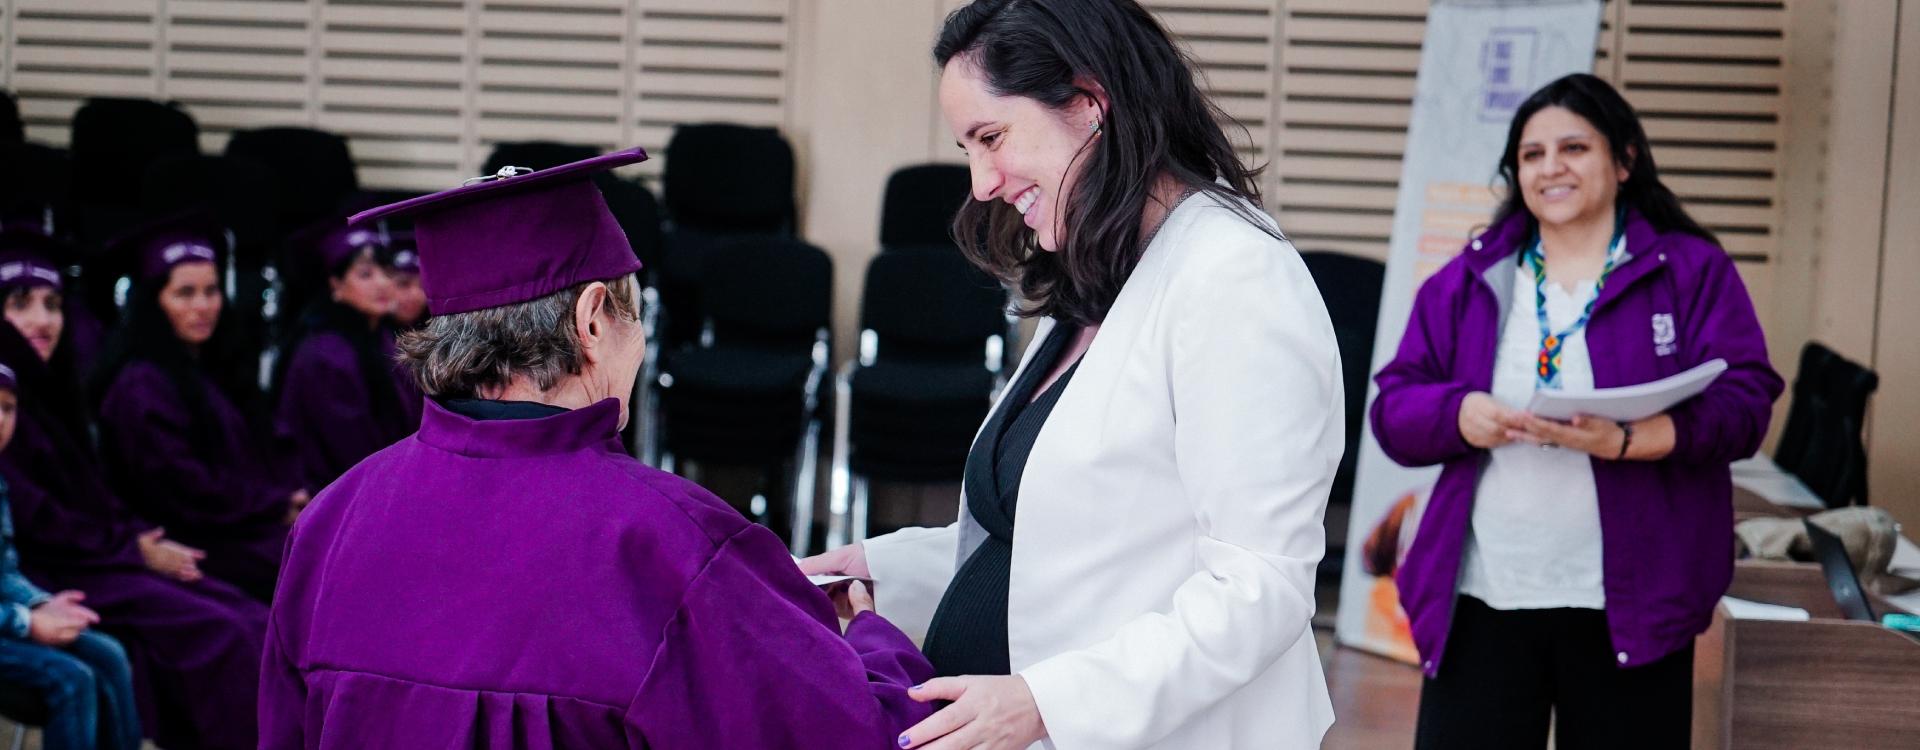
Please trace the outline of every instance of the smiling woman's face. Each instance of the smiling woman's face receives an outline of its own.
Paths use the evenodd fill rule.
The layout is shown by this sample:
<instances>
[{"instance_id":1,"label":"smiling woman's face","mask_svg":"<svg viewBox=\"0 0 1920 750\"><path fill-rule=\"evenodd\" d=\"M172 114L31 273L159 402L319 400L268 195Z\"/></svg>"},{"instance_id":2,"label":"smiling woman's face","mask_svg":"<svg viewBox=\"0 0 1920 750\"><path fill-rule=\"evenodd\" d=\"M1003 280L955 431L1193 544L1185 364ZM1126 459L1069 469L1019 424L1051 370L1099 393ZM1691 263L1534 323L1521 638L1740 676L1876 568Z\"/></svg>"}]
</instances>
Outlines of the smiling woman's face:
<instances>
[{"instance_id":1,"label":"smiling woman's face","mask_svg":"<svg viewBox=\"0 0 1920 750\"><path fill-rule=\"evenodd\" d=\"M1620 185L1628 176L1627 168L1614 162L1608 140L1586 119L1564 107L1550 106L1541 109L1529 119L1523 129L1517 151L1518 181L1526 207L1543 226L1559 226L1580 223L1612 214Z\"/></svg>"},{"instance_id":2,"label":"smiling woman's face","mask_svg":"<svg viewBox=\"0 0 1920 750\"><path fill-rule=\"evenodd\" d=\"M1027 226L1035 232L1039 247L1054 252L1061 246L1061 212L1087 158L1083 151L1098 131L1089 124L1099 122L1100 108L1091 96L1060 111L1025 96L996 96L968 55L954 57L943 69L938 93L944 116L957 142L966 152L971 173L973 198L982 202L1003 200L1022 213Z\"/></svg>"}]
</instances>

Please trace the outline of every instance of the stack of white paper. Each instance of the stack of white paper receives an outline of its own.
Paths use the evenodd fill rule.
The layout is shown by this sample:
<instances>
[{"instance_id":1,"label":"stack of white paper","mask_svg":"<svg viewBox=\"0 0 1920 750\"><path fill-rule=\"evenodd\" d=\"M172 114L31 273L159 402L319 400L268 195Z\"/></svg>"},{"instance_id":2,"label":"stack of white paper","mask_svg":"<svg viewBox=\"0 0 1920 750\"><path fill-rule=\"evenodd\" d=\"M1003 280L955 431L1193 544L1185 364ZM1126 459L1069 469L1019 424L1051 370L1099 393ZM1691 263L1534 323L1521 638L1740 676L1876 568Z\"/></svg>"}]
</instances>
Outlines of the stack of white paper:
<instances>
[{"instance_id":1,"label":"stack of white paper","mask_svg":"<svg viewBox=\"0 0 1920 750\"><path fill-rule=\"evenodd\" d=\"M1761 620L1805 621L1810 620L1810 613L1804 609L1751 601L1724 595L1720 603L1727 607L1728 615L1736 619Z\"/></svg>"},{"instance_id":2,"label":"stack of white paper","mask_svg":"<svg viewBox=\"0 0 1920 750\"><path fill-rule=\"evenodd\" d=\"M1631 386L1580 391L1542 389L1535 392L1527 411L1537 416L1552 419L1569 420L1578 414L1620 421L1632 421L1654 416L1700 393L1728 367L1724 359L1714 359L1681 373L1655 381Z\"/></svg>"}]
</instances>

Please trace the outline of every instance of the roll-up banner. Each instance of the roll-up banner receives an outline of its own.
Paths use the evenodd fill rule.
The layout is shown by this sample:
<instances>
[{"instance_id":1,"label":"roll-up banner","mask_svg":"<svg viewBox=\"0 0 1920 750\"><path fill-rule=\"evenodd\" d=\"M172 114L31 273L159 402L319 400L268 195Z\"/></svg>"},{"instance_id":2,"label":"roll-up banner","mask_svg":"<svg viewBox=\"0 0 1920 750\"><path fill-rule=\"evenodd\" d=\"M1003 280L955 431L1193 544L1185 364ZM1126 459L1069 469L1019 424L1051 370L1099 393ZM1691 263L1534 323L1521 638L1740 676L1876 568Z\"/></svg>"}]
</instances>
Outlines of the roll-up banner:
<instances>
[{"instance_id":1,"label":"roll-up banner","mask_svg":"<svg viewBox=\"0 0 1920 750\"><path fill-rule=\"evenodd\" d=\"M1461 250L1473 232L1487 225L1499 195L1497 165L1514 111L1534 90L1566 74L1593 70L1601 13L1600 0L1546 0L1531 2L1480 0L1435 0L1428 16L1400 181L1371 369L1375 373L1395 354L1419 284ZM1361 439L1337 625L1338 642L1413 663L1416 655L1391 575L1412 538L1437 467L1410 469L1395 464L1382 452L1369 425ZM1370 384L1368 403L1376 396Z\"/></svg>"}]
</instances>

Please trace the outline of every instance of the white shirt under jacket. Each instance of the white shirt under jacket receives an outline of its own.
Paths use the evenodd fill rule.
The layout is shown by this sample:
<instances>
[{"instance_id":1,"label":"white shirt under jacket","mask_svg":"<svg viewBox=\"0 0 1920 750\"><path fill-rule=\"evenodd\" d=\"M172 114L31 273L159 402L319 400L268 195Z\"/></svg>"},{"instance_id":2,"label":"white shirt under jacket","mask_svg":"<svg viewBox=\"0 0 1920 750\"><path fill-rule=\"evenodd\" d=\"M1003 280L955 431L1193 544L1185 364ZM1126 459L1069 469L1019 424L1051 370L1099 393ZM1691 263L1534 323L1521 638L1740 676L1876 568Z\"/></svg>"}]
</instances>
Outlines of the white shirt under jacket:
<instances>
[{"instance_id":1,"label":"white shirt under jacket","mask_svg":"<svg viewBox=\"0 0 1920 750\"><path fill-rule=\"evenodd\" d=\"M1022 476L1009 590L1010 664L1029 684L1051 737L1035 747L1080 750L1115 748L1316 748L1334 718L1313 635L1315 568L1324 551L1323 513L1343 444L1342 382L1336 341L1322 298L1298 253L1206 194L1197 194L1172 212L1127 282L1040 434ZM957 567L985 537L962 498L959 522L943 528L902 530L866 542L880 613L920 638ZM1042 320L1029 358L1054 325Z\"/></svg>"}]
</instances>

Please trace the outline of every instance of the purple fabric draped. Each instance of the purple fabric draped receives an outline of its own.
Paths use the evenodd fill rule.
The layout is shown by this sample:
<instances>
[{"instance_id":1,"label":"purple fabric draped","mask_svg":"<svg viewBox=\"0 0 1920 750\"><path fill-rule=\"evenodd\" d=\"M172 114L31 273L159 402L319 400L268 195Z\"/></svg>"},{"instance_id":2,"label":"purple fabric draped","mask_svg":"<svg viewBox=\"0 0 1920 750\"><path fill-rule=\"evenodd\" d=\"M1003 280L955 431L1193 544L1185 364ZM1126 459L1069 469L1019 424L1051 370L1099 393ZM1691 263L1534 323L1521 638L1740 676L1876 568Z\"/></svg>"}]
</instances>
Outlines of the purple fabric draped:
<instances>
[{"instance_id":1,"label":"purple fabric draped","mask_svg":"<svg viewBox=\"0 0 1920 750\"><path fill-rule=\"evenodd\" d=\"M931 676L931 667L903 634L875 614L861 614L842 636L830 601L801 575L778 539L691 482L647 467L618 450L619 402L610 399L586 408L538 419L474 421L429 401L420 432L362 462L321 493L295 526L269 631L260 705L264 748L873 748L893 747L896 735L930 714L930 706L907 699L906 688Z\"/></svg>"},{"instance_id":2,"label":"purple fabric draped","mask_svg":"<svg viewBox=\"0 0 1920 750\"><path fill-rule=\"evenodd\" d=\"M291 495L303 483L271 449L271 442L257 439L240 410L210 380L200 377L213 425L211 455L202 455L193 444L193 414L167 373L145 360L126 364L103 397L98 420L104 453L122 495L146 520L166 528L170 537L208 552L201 569L265 601L270 599L287 531L285 520Z\"/></svg>"}]
</instances>

